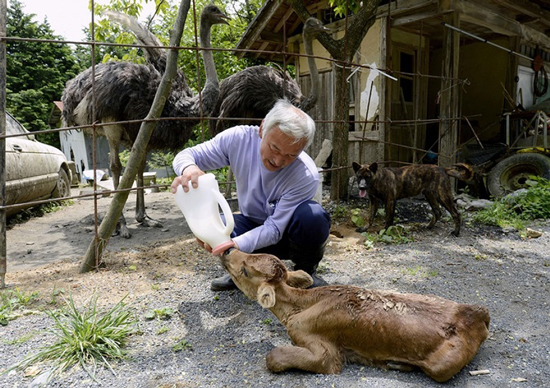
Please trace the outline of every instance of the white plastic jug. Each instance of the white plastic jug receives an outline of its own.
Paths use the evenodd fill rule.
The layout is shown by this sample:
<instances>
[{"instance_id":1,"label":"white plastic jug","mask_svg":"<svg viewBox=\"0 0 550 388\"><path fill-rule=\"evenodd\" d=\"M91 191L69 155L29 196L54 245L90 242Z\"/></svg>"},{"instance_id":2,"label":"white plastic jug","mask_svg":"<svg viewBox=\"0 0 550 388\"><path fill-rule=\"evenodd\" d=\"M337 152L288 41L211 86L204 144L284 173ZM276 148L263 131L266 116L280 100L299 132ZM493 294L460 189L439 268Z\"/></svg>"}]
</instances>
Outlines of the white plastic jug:
<instances>
[{"instance_id":1,"label":"white plastic jug","mask_svg":"<svg viewBox=\"0 0 550 388\"><path fill-rule=\"evenodd\" d=\"M185 218L189 227L195 236L202 241L208 243L212 249L212 253L217 255L222 253L227 249L232 246L230 235L234 227L234 218L228 203L219 190L218 182L212 173L208 173L198 177L198 186L195 190L190 184L188 193L184 192L182 186L178 186L175 199ZM220 207L226 220L225 226L220 215Z\"/></svg>"}]
</instances>

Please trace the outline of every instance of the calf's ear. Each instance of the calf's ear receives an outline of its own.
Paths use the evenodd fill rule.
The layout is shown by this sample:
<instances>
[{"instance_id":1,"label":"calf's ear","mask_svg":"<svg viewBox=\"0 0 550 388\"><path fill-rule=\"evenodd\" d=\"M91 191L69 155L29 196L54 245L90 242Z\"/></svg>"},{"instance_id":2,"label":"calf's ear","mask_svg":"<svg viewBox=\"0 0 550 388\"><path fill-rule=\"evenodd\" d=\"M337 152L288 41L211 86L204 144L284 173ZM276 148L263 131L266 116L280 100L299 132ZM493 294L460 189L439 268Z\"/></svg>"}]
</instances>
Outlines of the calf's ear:
<instances>
[{"instance_id":1,"label":"calf's ear","mask_svg":"<svg viewBox=\"0 0 550 388\"><path fill-rule=\"evenodd\" d=\"M266 283L262 283L258 289L257 294L257 300L260 305L264 308L268 309L274 306L276 302L275 290L273 286Z\"/></svg>"},{"instance_id":2,"label":"calf's ear","mask_svg":"<svg viewBox=\"0 0 550 388\"><path fill-rule=\"evenodd\" d=\"M290 286L296 288L300 288L305 289L309 287L313 284L313 279L309 274L302 270L298 270L296 271L288 271L288 277L286 283Z\"/></svg>"}]
</instances>

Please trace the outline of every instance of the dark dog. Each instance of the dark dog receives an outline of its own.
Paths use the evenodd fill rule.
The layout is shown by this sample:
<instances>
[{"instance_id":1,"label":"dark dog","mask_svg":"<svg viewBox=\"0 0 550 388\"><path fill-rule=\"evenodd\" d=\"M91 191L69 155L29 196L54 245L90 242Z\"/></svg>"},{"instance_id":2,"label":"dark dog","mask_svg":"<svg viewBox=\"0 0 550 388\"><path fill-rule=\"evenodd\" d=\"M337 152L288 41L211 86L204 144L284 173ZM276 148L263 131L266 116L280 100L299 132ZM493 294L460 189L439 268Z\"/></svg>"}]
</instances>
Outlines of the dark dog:
<instances>
[{"instance_id":1,"label":"dark dog","mask_svg":"<svg viewBox=\"0 0 550 388\"><path fill-rule=\"evenodd\" d=\"M380 167L375 163L363 166L353 161L352 166L357 178L360 196L364 197L368 194L370 202L370 209L368 222L366 226L357 229L358 232L365 232L372 224L381 201L385 206L385 229L393 224L396 200L414 196L421 193L425 196L433 211L433 216L428 226L429 229L439 220L442 214L439 206L440 202L451 215L454 221L453 235L459 236L461 224L461 217L454 204L449 175L462 180L471 180L474 174L472 167L465 164L457 164L445 169L434 165L412 165L396 168L389 168Z\"/></svg>"}]
</instances>

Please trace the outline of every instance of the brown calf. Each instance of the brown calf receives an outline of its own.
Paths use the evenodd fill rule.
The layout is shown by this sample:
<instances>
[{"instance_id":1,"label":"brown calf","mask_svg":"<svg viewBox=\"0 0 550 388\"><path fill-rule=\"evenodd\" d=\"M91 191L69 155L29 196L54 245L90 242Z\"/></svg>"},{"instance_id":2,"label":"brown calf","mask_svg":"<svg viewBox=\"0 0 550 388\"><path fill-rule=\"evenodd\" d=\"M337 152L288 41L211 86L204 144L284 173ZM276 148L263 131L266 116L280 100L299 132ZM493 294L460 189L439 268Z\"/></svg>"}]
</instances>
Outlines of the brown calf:
<instances>
[{"instance_id":1,"label":"brown calf","mask_svg":"<svg viewBox=\"0 0 550 388\"><path fill-rule=\"evenodd\" d=\"M304 289L312 284L311 276L302 271L288 271L283 262L274 256L265 254L246 254L237 250L221 256L221 261L241 291L248 297L259 302L261 306L270 310L282 323L296 346L276 347L267 356L267 368L275 373L293 368L324 374L339 373L345 362L353 362L402 370L412 370L416 366L437 382L447 381L472 360L481 344L488 337L489 313L485 307L458 303L435 296L408 294L366 289L350 286L328 286L311 289Z\"/></svg>"}]
</instances>

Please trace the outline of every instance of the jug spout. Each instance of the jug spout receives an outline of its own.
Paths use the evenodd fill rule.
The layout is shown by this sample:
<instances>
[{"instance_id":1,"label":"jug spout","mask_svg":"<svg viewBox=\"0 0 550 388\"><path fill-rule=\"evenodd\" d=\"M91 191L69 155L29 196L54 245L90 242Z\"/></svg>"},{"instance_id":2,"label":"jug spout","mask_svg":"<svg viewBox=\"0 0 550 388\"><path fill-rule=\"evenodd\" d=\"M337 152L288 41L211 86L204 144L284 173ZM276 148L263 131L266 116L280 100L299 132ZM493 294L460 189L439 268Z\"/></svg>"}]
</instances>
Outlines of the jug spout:
<instances>
[{"instance_id":1,"label":"jug spout","mask_svg":"<svg viewBox=\"0 0 550 388\"><path fill-rule=\"evenodd\" d=\"M197 189L189 185L189 190L186 194L181 186L178 187L175 196L175 200L183 214L190 229L197 238L211 246L214 254L220 254L233 245L230 235L234 227L234 218L228 203L219 190L218 182L212 172L199 177ZM225 224L220 214L220 207L222 211L225 219Z\"/></svg>"}]
</instances>

